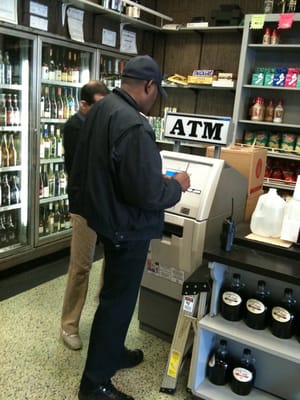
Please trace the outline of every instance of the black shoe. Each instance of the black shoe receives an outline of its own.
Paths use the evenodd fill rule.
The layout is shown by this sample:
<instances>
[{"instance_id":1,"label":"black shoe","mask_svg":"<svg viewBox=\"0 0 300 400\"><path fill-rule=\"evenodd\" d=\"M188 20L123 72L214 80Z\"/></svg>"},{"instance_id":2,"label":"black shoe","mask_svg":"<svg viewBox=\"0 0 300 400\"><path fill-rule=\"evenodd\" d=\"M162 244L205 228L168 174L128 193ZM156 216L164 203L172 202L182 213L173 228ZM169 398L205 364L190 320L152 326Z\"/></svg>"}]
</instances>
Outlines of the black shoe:
<instances>
[{"instance_id":1,"label":"black shoe","mask_svg":"<svg viewBox=\"0 0 300 400\"><path fill-rule=\"evenodd\" d=\"M122 392L116 389L113 385L111 381L108 382L108 383L101 385L94 391L88 394L86 394L82 391L80 390L78 394L78 399L81 400L134 400L133 396L129 396Z\"/></svg>"},{"instance_id":2,"label":"black shoe","mask_svg":"<svg viewBox=\"0 0 300 400\"><path fill-rule=\"evenodd\" d=\"M142 350L138 349L131 350L127 349L125 350L125 354L121 364L121 368L132 368L136 366L142 362L144 358L144 355Z\"/></svg>"}]
</instances>

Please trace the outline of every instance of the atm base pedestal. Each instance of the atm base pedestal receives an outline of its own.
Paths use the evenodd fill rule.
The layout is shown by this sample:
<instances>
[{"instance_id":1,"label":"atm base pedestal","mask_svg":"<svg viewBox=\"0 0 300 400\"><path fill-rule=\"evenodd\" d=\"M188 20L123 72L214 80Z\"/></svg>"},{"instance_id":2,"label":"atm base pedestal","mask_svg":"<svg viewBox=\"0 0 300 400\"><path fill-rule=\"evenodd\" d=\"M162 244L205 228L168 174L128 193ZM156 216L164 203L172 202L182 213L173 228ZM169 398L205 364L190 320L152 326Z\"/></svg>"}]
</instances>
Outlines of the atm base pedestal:
<instances>
[{"instance_id":1,"label":"atm base pedestal","mask_svg":"<svg viewBox=\"0 0 300 400\"><path fill-rule=\"evenodd\" d=\"M172 342L172 340L176 325L179 311L181 306L181 301L177 300L143 287L140 288L138 314L139 324L140 328L169 342Z\"/></svg>"}]
</instances>

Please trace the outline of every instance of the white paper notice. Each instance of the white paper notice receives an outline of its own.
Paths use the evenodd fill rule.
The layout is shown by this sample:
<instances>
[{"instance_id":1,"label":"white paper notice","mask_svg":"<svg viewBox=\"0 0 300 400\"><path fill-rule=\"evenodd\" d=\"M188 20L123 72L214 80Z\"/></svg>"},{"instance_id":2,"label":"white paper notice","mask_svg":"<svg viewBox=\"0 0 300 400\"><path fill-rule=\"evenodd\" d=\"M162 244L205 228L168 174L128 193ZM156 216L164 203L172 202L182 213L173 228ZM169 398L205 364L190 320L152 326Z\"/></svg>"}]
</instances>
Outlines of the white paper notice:
<instances>
[{"instance_id":1,"label":"white paper notice","mask_svg":"<svg viewBox=\"0 0 300 400\"><path fill-rule=\"evenodd\" d=\"M31 28L34 28L39 29L44 31L48 31L48 19L46 18L42 18L34 15L30 15L30 19L29 24Z\"/></svg>"},{"instance_id":2,"label":"white paper notice","mask_svg":"<svg viewBox=\"0 0 300 400\"><path fill-rule=\"evenodd\" d=\"M125 23L121 23L120 26L120 51L124 53L135 54L137 54L136 37L136 33L134 32L128 31L124 29Z\"/></svg>"},{"instance_id":3,"label":"white paper notice","mask_svg":"<svg viewBox=\"0 0 300 400\"><path fill-rule=\"evenodd\" d=\"M36 2L32 1L30 1L30 8L29 10L30 14L34 14L45 18L48 18L48 6L40 4Z\"/></svg>"},{"instance_id":4,"label":"white paper notice","mask_svg":"<svg viewBox=\"0 0 300 400\"><path fill-rule=\"evenodd\" d=\"M83 27L83 23L84 11L73 8L71 8L71 7L67 9L68 22L68 26L70 37L73 40L81 42L84 42Z\"/></svg>"},{"instance_id":5,"label":"white paper notice","mask_svg":"<svg viewBox=\"0 0 300 400\"><path fill-rule=\"evenodd\" d=\"M116 47L116 36L117 36L116 32L110 30L104 29L102 31L102 44L105 45L113 47Z\"/></svg>"},{"instance_id":6,"label":"white paper notice","mask_svg":"<svg viewBox=\"0 0 300 400\"><path fill-rule=\"evenodd\" d=\"M17 0L1 0L0 5L0 20L9 22L17 24Z\"/></svg>"}]
</instances>

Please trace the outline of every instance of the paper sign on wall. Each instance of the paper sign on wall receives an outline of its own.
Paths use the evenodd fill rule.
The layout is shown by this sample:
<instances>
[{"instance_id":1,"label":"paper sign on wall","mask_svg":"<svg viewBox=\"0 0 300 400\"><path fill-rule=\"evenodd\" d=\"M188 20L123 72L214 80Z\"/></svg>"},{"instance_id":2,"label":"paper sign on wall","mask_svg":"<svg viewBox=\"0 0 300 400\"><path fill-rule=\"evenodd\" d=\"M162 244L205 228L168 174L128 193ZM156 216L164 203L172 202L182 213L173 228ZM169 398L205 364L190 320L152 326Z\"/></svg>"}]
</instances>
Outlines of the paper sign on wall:
<instances>
[{"instance_id":1,"label":"paper sign on wall","mask_svg":"<svg viewBox=\"0 0 300 400\"><path fill-rule=\"evenodd\" d=\"M137 54L136 37L136 33L124 29L125 23L121 23L120 26L120 51L124 53L133 54Z\"/></svg>"}]
</instances>

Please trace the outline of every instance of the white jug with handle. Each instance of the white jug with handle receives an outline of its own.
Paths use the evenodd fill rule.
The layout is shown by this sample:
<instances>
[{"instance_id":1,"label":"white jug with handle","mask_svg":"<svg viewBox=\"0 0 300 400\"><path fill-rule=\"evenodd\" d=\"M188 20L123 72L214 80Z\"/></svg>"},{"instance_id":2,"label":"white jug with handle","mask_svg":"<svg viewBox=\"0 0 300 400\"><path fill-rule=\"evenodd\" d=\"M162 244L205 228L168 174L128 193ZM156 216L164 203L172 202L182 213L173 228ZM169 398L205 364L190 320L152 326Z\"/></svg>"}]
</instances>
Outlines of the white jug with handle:
<instances>
[{"instance_id":1,"label":"white jug with handle","mask_svg":"<svg viewBox=\"0 0 300 400\"><path fill-rule=\"evenodd\" d=\"M280 237L284 213L285 204L285 200L278 195L276 189L272 188L265 194L260 196L257 203L256 207L252 215L250 223L250 228L251 232L257 235L265 237L273 237L275 238Z\"/></svg>"},{"instance_id":2,"label":"white jug with handle","mask_svg":"<svg viewBox=\"0 0 300 400\"><path fill-rule=\"evenodd\" d=\"M286 202L284 213L283 222L280 239L296 243L299 235L300 225L300 175L298 175L296 184L293 196L290 200Z\"/></svg>"}]
</instances>

